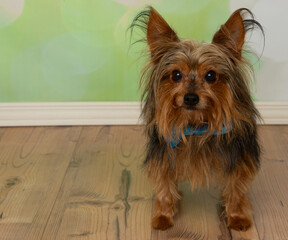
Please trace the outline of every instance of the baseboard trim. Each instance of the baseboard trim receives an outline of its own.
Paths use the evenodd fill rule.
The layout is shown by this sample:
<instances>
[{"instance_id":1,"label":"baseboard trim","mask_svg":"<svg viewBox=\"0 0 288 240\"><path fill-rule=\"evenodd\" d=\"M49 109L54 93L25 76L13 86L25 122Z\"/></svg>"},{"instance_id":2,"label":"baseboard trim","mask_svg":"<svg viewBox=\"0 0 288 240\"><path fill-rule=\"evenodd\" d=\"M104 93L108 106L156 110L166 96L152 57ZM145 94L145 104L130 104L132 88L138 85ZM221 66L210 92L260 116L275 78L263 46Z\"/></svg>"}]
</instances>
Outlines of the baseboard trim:
<instances>
[{"instance_id":1,"label":"baseboard trim","mask_svg":"<svg viewBox=\"0 0 288 240\"><path fill-rule=\"evenodd\" d=\"M4 127L7 126L58 126L81 125L129 125L142 124L139 119L140 113L140 102L51 102L49 103L0 103L0 126ZM263 118L263 124L288 124L288 102L257 102L256 105Z\"/></svg>"},{"instance_id":2,"label":"baseboard trim","mask_svg":"<svg viewBox=\"0 0 288 240\"><path fill-rule=\"evenodd\" d=\"M268 124L275 125L284 125L288 124L288 102L256 102L256 106L261 115L263 120L263 124L270 125Z\"/></svg>"},{"instance_id":3,"label":"baseboard trim","mask_svg":"<svg viewBox=\"0 0 288 240\"><path fill-rule=\"evenodd\" d=\"M84 125L130 125L139 124L139 120L140 106L138 102L52 102L46 103L0 103L0 126L49 126Z\"/></svg>"}]
</instances>

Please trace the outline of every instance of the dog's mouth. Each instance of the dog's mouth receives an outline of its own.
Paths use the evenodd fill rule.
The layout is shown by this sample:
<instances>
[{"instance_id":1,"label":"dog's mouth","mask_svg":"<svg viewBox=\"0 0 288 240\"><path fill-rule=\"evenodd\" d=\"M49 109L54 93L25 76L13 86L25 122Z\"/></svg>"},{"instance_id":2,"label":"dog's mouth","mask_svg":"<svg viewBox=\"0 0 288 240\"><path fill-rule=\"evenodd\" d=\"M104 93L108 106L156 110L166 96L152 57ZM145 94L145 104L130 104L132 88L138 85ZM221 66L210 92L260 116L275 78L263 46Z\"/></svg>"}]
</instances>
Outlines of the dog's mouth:
<instances>
[{"instance_id":1,"label":"dog's mouth","mask_svg":"<svg viewBox=\"0 0 288 240\"><path fill-rule=\"evenodd\" d=\"M196 107L198 106L194 106L185 105L182 107L186 110L191 111L195 110L193 111L198 110L200 110Z\"/></svg>"},{"instance_id":2,"label":"dog's mouth","mask_svg":"<svg viewBox=\"0 0 288 240\"><path fill-rule=\"evenodd\" d=\"M199 104L191 106L192 105L187 105L183 104L181 107L182 109L187 111L189 112L196 111L200 111L205 109L205 105L200 103Z\"/></svg>"}]
</instances>

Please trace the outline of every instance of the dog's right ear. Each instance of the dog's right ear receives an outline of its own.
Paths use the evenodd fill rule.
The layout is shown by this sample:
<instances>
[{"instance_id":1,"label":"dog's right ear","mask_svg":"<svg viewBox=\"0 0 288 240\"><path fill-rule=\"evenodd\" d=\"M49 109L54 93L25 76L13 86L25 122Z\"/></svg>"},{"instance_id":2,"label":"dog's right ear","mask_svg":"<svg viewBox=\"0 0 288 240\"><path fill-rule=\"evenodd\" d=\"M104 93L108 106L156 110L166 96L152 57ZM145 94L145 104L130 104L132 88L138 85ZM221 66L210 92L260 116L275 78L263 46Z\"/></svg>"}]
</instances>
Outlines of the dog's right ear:
<instances>
[{"instance_id":1,"label":"dog's right ear","mask_svg":"<svg viewBox=\"0 0 288 240\"><path fill-rule=\"evenodd\" d=\"M147 24L147 40L150 50L152 56L153 56L154 51L161 46L166 43L172 42L176 42L180 41L176 33L175 32L162 17L153 7L150 7L150 11L149 20Z\"/></svg>"},{"instance_id":2,"label":"dog's right ear","mask_svg":"<svg viewBox=\"0 0 288 240\"><path fill-rule=\"evenodd\" d=\"M134 28L138 28L145 33L145 37L135 42L135 43L144 41L148 43L149 48L152 62L157 64L166 52L167 50L167 43L176 42L180 41L176 33L175 32L162 17L154 8L150 6L145 10L139 13L134 19L130 27L131 31L131 35L132 37Z\"/></svg>"}]
</instances>

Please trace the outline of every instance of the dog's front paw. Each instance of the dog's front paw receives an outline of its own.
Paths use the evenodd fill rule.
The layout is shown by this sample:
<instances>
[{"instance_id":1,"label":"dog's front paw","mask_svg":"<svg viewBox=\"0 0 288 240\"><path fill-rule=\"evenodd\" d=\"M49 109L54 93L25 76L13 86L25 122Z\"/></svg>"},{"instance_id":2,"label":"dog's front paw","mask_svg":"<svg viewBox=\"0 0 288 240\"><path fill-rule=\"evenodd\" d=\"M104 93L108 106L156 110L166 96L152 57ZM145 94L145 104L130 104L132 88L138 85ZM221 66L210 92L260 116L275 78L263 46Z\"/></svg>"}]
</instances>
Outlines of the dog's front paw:
<instances>
[{"instance_id":1,"label":"dog's front paw","mask_svg":"<svg viewBox=\"0 0 288 240\"><path fill-rule=\"evenodd\" d=\"M252 222L248 217L234 216L229 216L227 220L228 227L238 231L246 231L251 227L252 223Z\"/></svg>"},{"instance_id":2,"label":"dog's front paw","mask_svg":"<svg viewBox=\"0 0 288 240\"><path fill-rule=\"evenodd\" d=\"M166 230L174 225L174 223L172 217L169 217L162 215L158 216L153 217L152 222L152 224L153 228L162 230L162 231Z\"/></svg>"}]
</instances>

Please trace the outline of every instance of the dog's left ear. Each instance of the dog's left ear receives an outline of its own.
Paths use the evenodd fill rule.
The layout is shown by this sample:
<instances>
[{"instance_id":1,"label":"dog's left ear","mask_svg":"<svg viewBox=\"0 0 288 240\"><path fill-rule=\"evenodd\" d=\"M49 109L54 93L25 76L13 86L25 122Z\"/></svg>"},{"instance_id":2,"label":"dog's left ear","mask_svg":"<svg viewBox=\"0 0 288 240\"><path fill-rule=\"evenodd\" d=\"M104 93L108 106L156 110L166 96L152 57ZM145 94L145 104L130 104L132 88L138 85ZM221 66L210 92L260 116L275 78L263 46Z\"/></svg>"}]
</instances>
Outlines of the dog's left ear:
<instances>
[{"instance_id":1,"label":"dog's left ear","mask_svg":"<svg viewBox=\"0 0 288 240\"><path fill-rule=\"evenodd\" d=\"M245 38L245 28L241 14L241 11L244 9L239 9L234 12L227 21L224 25L221 25L220 30L215 33L213 38L212 43L221 45L228 49L235 57L240 59L241 57L241 53Z\"/></svg>"}]
</instances>

